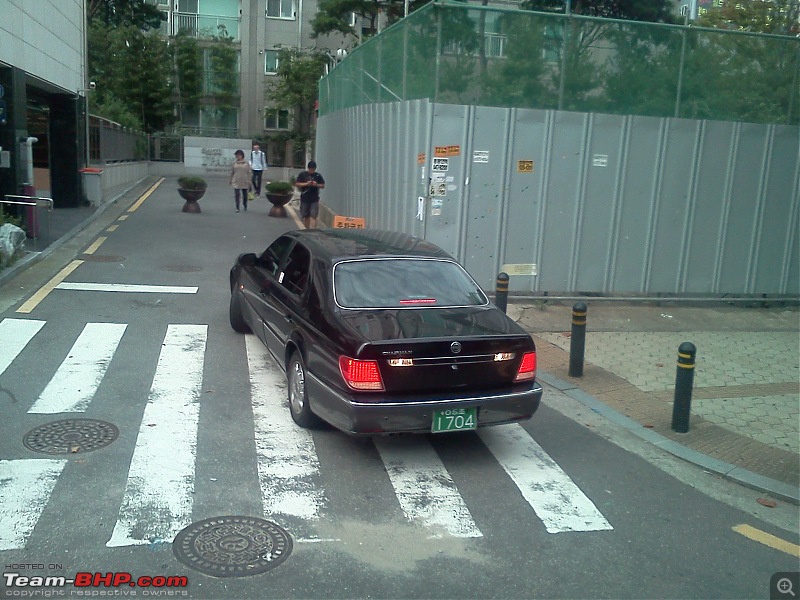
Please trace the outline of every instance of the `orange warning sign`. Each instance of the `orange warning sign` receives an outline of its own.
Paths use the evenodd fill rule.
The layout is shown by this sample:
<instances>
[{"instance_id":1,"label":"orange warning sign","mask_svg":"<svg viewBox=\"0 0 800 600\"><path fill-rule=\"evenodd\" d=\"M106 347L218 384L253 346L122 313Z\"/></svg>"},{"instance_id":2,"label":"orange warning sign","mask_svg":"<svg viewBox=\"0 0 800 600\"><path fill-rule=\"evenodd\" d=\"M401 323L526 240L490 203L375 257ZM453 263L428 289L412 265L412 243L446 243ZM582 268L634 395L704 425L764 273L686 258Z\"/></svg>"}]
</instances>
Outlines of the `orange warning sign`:
<instances>
[{"instance_id":1,"label":"orange warning sign","mask_svg":"<svg viewBox=\"0 0 800 600\"><path fill-rule=\"evenodd\" d=\"M335 216L333 222L333 228L348 228L365 229L365 219L360 217Z\"/></svg>"}]
</instances>

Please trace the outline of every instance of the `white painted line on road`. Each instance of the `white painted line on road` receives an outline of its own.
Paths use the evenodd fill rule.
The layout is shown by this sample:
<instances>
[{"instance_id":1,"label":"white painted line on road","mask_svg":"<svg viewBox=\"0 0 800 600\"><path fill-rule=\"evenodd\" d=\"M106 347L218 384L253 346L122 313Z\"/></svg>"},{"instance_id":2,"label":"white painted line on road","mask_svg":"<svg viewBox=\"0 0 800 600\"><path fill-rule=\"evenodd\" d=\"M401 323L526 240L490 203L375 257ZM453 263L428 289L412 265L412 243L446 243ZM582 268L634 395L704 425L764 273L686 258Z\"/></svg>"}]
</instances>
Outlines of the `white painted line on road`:
<instances>
[{"instance_id":1,"label":"white painted line on road","mask_svg":"<svg viewBox=\"0 0 800 600\"><path fill-rule=\"evenodd\" d=\"M57 285L56 289L79 291L122 292L149 293L196 294L199 287L185 286L166 286L152 285L118 284L84 283L76 282L62 282Z\"/></svg>"},{"instance_id":2,"label":"white painted line on road","mask_svg":"<svg viewBox=\"0 0 800 600\"><path fill-rule=\"evenodd\" d=\"M43 301L56 286L60 284L63 280L84 262L81 260L75 260L65 267L16 310L17 313L30 313L37 307L39 303Z\"/></svg>"},{"instance_id":3,"label":"white painted line on road","mask_svg":"<svg viewBox=\"0 0 800 600\"><path fill-rule=\"evenodd\" d=\"M47 414L69 412L84 412L97 391L127 326L123 324L109 323L87 323L80 335L57 371L28 413Z\"/></svg>"},{"instance_id":4,"label":"white painted line on road","mask_svg":"<svg viewBox=\"0 0 800 600\"><path fill-rule=\"evenodd\" d=\"M38 520L67 461L52 459L24 459L20 460L0 460L0 550L16 550L24 548Z\"/></svg>"},{"instance_id":5,"label":"white painted line on road","mask_svg":"<svg viewBox=\"0 0 800 600\"><path fill-rule=\"evenodd\" d=\"M176 534L191 523L193 500L198 418L208 326L204 325L170 324L167 330L140 428L117 521L111 537L105 546L112 547L147 544L157 540L172 542Z\"/></svg>"},{"instance_id":6,"label":"white painted line on road","mask_svg":"<svg viewBox=\"0 0 800 600\"><path fill-rule=\"evenodd\" d=\"M7 318L0 322L0 376L6 370L11 363L45 324L45 321Z\"/></svg>"},{"instance_id":7,"label":"white painted line on road","mask_svg":"<svg viewBox=\"0 0 800 600\"><path fill-rule=\"evenodd\" d=\"M479 436L517 486L525 499L533 508L549 533L609 530L613 528L589 499L565 473L520 425L510 425L479 430Z\"/></svg>"},{"instance_id":8,"label":"white painted line on road","mask_svg":"<svg viewBox=\"0 0 800 600\"><path fill-rule=\"evenodd\" d=\"M445 534L455 537L466 538L476 538L482 536L454 482L435 450L428 441L421 437L413 438L375 438L374 443L381 456L402 509L409 521L430 528L433 533L430 537L441 537Z\"/></svg>"},{"instance_id":9,"label":"white painted line on road","mask_svg":"<svg viewBox=\"0 0 800 600\"><path fill-rule=\"evenodd\" d=\"M279 521L286 516L297 518L305 521L318 519L326 504L320 473L320 465L311 433L295 424L287 407L287 389L285 375L274 362L263 345L255 335L246 335L245 339L251 386L251 394L255 425L255 438L258 461L257 465L265 518L272 519L277 516Z\"/></svg>"}]
</instances>

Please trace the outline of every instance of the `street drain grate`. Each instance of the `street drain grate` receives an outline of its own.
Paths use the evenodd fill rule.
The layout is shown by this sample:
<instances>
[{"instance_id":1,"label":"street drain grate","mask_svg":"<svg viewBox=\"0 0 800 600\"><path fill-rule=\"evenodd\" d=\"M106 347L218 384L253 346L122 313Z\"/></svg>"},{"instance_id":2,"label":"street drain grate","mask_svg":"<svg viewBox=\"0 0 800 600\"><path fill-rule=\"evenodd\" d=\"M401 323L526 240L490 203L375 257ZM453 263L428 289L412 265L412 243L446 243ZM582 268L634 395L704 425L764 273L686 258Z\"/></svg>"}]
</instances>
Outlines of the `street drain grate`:
<instances>
[{"instance_id":1,"label":"street drain grate","mask_svg":"<svg viewBox=\"0 0 800 600\"><path fill-rule=\"evenodd\" d=\"M275 523L260 518L240 516L222 516L196 522L179 532L173 541L173 553L180 562L200 572L217 577L239 577L259 574L275 568L288 557L292 549L292 539L286 531Z\"/></svg>"},{"instance_id":2,"label":"street drain grate","mask_svg":"<svg viewBox=\"0 0 800 600\"><path fill-rule=\"evenodd\" d=\"M121 262L127 259L125 258L127 257L112 255L81 254L78 258L81 260L89 262Z\"/></svg>"},{"instance_id":3,"label":"street drain grate","mask_svg":"<svg viewBox=\"0 0 800 600\"><path fill-rule=\"evenodd\" d=\"M102 421L90 419L67 419L49 423L35 428L28 432L23 439L24 446L33 451L52 455L61 454L86 453L105 447L117 439L119 431L115 425Z\"/></svg>"},{"instance_id":4,"label":"street drain grate","mask_svg":"<svg viewBox=\"0 0 800 600\"><path fill-rule=\"evenodd\" d=\"M193 265L167 265L163 267L164 270L172 272L180 272L184 273L197 272L202 271L202 267Z\"/></svg>"}]
</instances>

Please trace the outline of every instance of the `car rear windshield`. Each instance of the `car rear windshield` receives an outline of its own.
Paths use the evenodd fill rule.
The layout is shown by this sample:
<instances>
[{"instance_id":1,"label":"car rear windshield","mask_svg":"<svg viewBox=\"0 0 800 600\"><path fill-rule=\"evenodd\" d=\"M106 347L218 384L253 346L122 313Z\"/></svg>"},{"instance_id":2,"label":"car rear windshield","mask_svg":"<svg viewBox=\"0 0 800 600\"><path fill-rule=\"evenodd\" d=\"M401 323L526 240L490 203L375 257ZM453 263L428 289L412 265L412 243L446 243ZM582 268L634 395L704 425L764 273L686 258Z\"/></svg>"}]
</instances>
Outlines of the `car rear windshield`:
<instances>
[{"instance_id":1,"label":"car rear windshield","mask_svg":"<svg viewBox=\"0 0 800 600\"><path fill-rule=\"evenodd\" d=\"M342 262L335 266L333 275L335 299L340 306L347 308L400 308L478 306L488 304L488 298L462 267L451 261L431 259L362 259Z\"/></svg>"}]
</instances>

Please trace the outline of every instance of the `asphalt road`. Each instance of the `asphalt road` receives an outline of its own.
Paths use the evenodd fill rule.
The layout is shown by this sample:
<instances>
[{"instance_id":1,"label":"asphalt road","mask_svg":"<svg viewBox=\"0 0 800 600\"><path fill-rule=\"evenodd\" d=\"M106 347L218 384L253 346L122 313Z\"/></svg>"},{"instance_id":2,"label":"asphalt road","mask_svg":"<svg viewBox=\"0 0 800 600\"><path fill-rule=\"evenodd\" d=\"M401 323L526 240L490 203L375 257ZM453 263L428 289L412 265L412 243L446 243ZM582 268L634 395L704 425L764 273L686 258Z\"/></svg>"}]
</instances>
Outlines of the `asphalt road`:
<instances>
[{"instance_id":1,"label":"asphalt road","mask_svg":"<svg viewBox=\"0 0 800 600\"><path fill-rule=\"evenodd\" d=\"M290 425L282 377L251 336L236 335L228 326L228 270L238 252L259 251L294 222L267 217L268 206L257 202L248 213L234 213L232 198L203 198L201 215L183 214L173 181L166 180L140 204L116 207L56 255L0 288L0 399L3 421L0 443L0 557L6 574L73 578L78 572L187 577L187 588L97 587L35 588L5 574L0 582L0 598L39 595L140 597L153 595L204 598L768 598L773 573L798 570L798 558L765 536L798 544L796 507L758 505L756 493L714 478L638 442L549 387L544 405L529 423L460 434L355 440L326 427L309 434ZM260 574L240 577L212 577L175 559L172 540L186 525L225 515L264 518L284 528L292 539L291 553L280 564ZM65 419L93 419L100 423L93 431L111 442L91 452L77 446L60 455L33 451L22 442L31 430ZM241 542L235 535L213 543L208 555ZM734 530L744 525L772 547ZM60 272L64 281L49 292L45 284ZM104 432L105 422L119 429L116 439ZM47 443L45 433L27 443ZM118 288L120 284L166 288Z\"/></svg>"}]
</instances>

